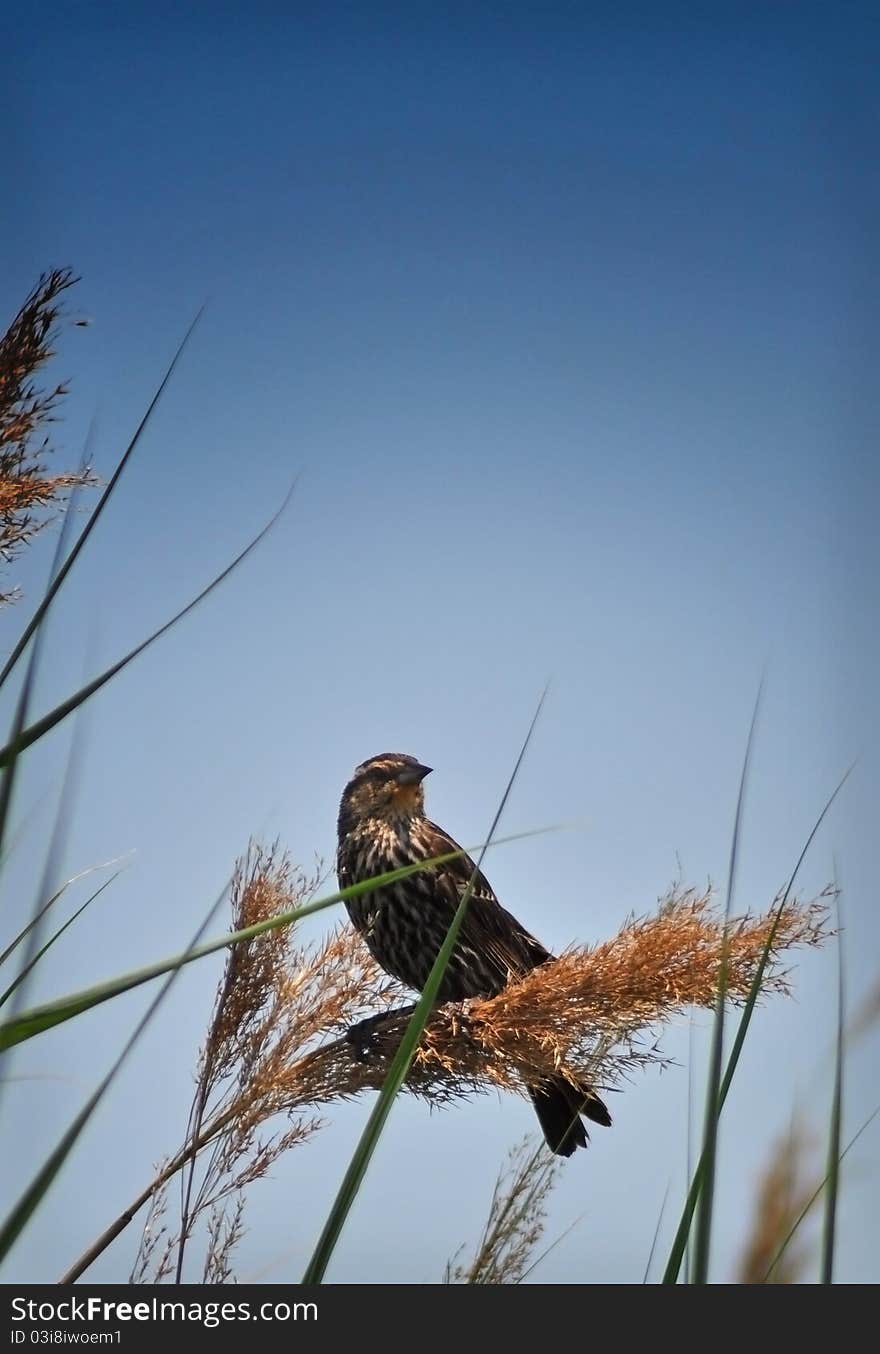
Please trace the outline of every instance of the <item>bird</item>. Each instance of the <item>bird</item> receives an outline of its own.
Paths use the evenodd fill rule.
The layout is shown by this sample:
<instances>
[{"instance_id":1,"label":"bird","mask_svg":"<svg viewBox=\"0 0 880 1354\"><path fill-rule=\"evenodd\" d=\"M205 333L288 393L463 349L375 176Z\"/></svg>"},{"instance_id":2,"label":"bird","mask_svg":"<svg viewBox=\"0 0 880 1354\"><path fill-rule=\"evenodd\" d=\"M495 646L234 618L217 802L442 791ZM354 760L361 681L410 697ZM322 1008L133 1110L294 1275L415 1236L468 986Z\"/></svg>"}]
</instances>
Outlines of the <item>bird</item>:
<instances>
[{"instance_id":1,"label":"bird","mask_svg":"<svg viewBox=\"0 0 880 1354\"><path fill-rule=\"evenodd\" d=\"M454 859L345 900L349 918L381 969L412 989L422 991L465 889L473 877L473 892L437 996L438 1004L495 996L507 986L540 965L552 962L555 957L501 905L488 881L454 839L426 816L423 782L433 769L407 753L382 753L357 765L341 796L337 822L338 841L336 867L340 889L416 862L459 851ZM612 1123L608 1109L593 1089L557 1074L527 1087L548 1148L564 1158L589 1142L581 1116L606 1127Z\"/></svg>"}]
</instances>

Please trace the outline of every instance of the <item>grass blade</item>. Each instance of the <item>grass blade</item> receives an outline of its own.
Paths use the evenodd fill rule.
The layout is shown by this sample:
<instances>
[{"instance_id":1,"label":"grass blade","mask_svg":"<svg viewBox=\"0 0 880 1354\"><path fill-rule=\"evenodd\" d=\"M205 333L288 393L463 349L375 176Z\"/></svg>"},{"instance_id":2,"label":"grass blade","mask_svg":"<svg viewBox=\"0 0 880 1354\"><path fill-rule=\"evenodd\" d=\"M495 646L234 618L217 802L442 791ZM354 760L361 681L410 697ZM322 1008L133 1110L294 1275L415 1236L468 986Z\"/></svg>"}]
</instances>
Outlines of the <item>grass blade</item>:
<instances>
[{"instance_id":1,"label":"grass blade","mask_svg":"<svg viewBox=\"0 0 880 1354\"><path fill-rule=\"evenodd\" d=\"M57 593L103 512L192 334L202 314L201 309L191 324L179 346L167 370L136 431L70 554L53 575L52 580L43 598L0 672L0 687L5 682L24 651L31 637L40 625ZM69 507L65 520L70 518Z\"/></svg>"},{"instance_id":2,"label":"grass blade","mask_svg":"<svg viewBox=\"0 0 880 1354\"><path fill-rule=\"evenodd\" d=\"M0 751L0 767L6 767L15 754L36 742L80 706L145 650L194 609L222 582L229 576L260 543L282 515L292 496L295 485L290 489L281 506L269 521L241 552L194 598L169 620L103 673L32 725L22 730Z\"/></svg>"},{"instance_id":3,"label":"grass blade","mask_svg":"<svg viewBox=\"0 0 880 1354\"><path fill-rule=\"evenodd\" d=\"M122 857L117 857L101 864L89 867L72 876L64 882L52 896L47 899L38 912L6 947L0 954L0 967L5 962L28 935L36 925L60 899L70 886L88 875L118 862Z\"/></svg>"},{"instance_id":4,"label":"grass blade","mask_svg":"<svg viewBox=\"0 0 880 1354\"><path fill-rule=\"evenodd\" d=\"M179 967L169 974L102 1081L70 1125L55 1148L38 1171L0 1227L0 1262L7 1255L50 1187L92 1115L170 989L180 971ZM189 948L194 947L224 901L229 887L228 883L211 908L194 936Z\"/></svg>"},{"instance_id":5,"label":"grass blade","mask_svg":"<svg viewBox=\"0 0 880 1354\"><path fill-rule=\"evenodd\" d=\"M25 963L19 973L13 981L0 996L0 1006L4 1005L9 998L17 991L26 978L33 970L39 961L63 934L98 896L118 878L120 871L117 871L86 899L81 905Z\"/></svg>"},{"instance_id":6,"label":"grass blade","mask_svg":"<svg viewBox=\"0 0 880 1354\"><path fill-rule=\"evenodd\" d=\"M844 774L827 801L808 836L786 886L770 931L742 1012L719 1093L719 1114L727 1097L757 1000L779 924L804 859L824 819L854 768L855 762ZM687 1246L691 1224L702 1183L704 1162L701 1155L692 1180L662 1283L676 1283L684 1252Z\"/></svg>"},{"instance_id":7,"label":"grass blade","mask_svg":"<svg viewBox=\"0 0 880 1354\"><path fill-rule=\"evenodd\" d=\"M647 1284L657 1245L670 1189L670 1182L668 1181L661 1204L645 1269L642 1282L644 1286Z\"/></svg>"},{"instance_id":8,"label":"grass blade","mask_svg":"<svg viewBox=\"0 0 880 1354\"><path fill-rule=\"evenodd\" d=\"M517 1284L522 1284L534 1271L580 1224L588 1214L584 1213L575 1218L536 1258L516 1281Z\"/></svg>"},{"instance_id":9,"label":"grass blade","mask_svg":"<svg viewBox=\"0 0 880 1354\"><path fill-rule=\"evenodd\" d=\"M693 1156L694 1118L694 1021L693 1010L691 1010L689 1021L688 1048L687 1122L686 1145L686 1178L689 1182L692 1178ZM689 1284L692 1278L691 1251L688 1237L684 1258L685 1270L685 1282Z\"/></svg>"},{"instance_id":10,"label":"grass blade","mask_svg":"<svg viewBox=\"0 0 880 1354\"><path fill-rule=\"evenodd\" d=\"M7 756L2 763L3 773L0 783L0 860L3 853L7 821L11 804L18 756L25 747L25 728L31 695L36 677L42 645L43 628L38 623L35 627L36 636L14 713L11 736L6 748ZM62 522L50 569L46 595L50 592L58 572L70 527L77 492L74 488Z\"/></svg>"},{"instance_id":11,"label":"grass blade","mask_svg":"<svg viewBox=\"0 0 880 1354\"><path fill-rule=\"evenodd\" d=\"M844 774L827 801L807 839L785 889L747 999L743 1009L721 1087L721 1105L727 1096L755 1007L772 947L782 915L805 857L823 821L854 768L854 763Z\"/></svg>"},{"instance_id":12,"label":"grass blade","mask_svg":"<svg viewBox=\"0 0 880 1354\"><path fill-rule=\"evenodd\" d=\"M829 1182L829 1175L826 1174L802 1209L776 1253L763 1278L763 1282L768 1282L777 1264L795 1235L798 1229ZM839 1163L843 1162L851 1149L866 1130L880 1114L880 1106L877 1106L871 1114L863 1123L840 1154Z\"/></svg>"},{"instance_id":13,"label":"grass blade","mask_svg":"<svg viewBox=\"0 0 880 1354\"><path fill-rule=\"evenodd\" d=\"M701 1158L703 1164L702 1183L697 1208L694 1254L694 1283L707 1284L714 1194L718 1125L720 1113L719 1094L722 1077L723 1043L727 985L728 942L727 927L731 913L746 785L763 685L763 680L757 694L748 736L739 787L731 848L724 916L725 926L723 937L717 996L713 1024Z\"/></svg>"},{"instance_id":14,"label":"grass blade","mask_svg":"<svg viewBox=\"0 0 880 1354\"><path fill-rule=\"evenodd\" d=\"M781 918L806 855L828 812L854 769L854 762L844 774L826 802L807 838L785 888L744 1005L719 1091L718 1108L719 1115L726 1100L756 1004ZM702 1185L704 1162L701 1154L691 1183L662 1282L667 1285L677 1283L684 1253L688 1243L691 1224Z\"/></svg>"},{"instance_id":15,"label":"grass blade","mask_svg":"<svg viewBox=\"0 0 880 1354\"><path fill-rule=\"evenodd\" d=\"M0 1006L11 996L16 995L11 1007L11 1015L17 1014L24 1004L28 980L40 958L64 930L75 921L88 904L84 904L52 938L47 944L41 947L45 908L42 902L57 881L60 863L64 856L71 817L71 810L76 797L77 776L81 762L82 717L78 716L75 724L50 839L45 858L41 882L33 904L31 920L18 975L0 999Z\"/></svg>"},{"instance_id":16,"label":"grass blade","mask_svg":"<svg viewBox=\"0 0 880 1354\"><path fill-rule=\"evenodd\" d=\"M837 909L838 992L837 997L837 1028L834 1083L833 1087L827 1163L825 1203L820 1271L822 1284L832 1284L834 1259L839 1181L844 1045L844 1009L845 1005L844 964L841 934L840 903L838 894Z\"/></svg>"},{"instance_id":17,"label":"grass blade","mask_svg":"<svg viewBox=\"0 0 880 1354\"><path fill-rule=\"evenodd\" d=\"M515 781L545 699L546 688L538 704L474 871L464 891L448 931L388 1072L383 1086L356 1148L303 1278L303 1284L320 1284L388 1117L395 1097L405 1079L437 995L471 897L475 881L487 848L491 842Z\"/></svg>"},{"instance_id":18,"label":"grass blade","mask_svg":"<svg viewBox=\"0 0 880 1354\"><path fill-rule=\"evenodd\" d=\"M456 858L478 848L462 848L413 865L409 865L354 885L236 932L228 932L222 936L193 946L184 952L44 1004L30 1008L14 1018L0 1022L0 1051L12 1047L127 991L240 941L245 941L372 889ZM495 840L497 845L555 830L547 827Z\"/></svg>"}]
</instances>

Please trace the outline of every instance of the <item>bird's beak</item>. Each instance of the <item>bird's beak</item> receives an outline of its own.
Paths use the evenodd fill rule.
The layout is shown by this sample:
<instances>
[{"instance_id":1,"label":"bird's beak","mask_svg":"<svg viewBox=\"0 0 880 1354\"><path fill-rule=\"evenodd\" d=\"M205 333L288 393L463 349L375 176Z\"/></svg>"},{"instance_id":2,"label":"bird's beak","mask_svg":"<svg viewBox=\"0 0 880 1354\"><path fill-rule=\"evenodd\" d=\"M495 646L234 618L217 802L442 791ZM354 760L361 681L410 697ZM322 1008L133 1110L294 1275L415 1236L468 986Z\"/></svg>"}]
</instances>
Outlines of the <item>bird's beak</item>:
<instances>
[{"instance_id":1,"label":"bird's beak","mask_svg":"<svg viewBox=\"0 0 880 1354\"><path fill-rule=\"evenodd\" d=\"M418 785L427 775L431 773L432 768L419 764L412 767L408 767L398 774L397 781L402 786Z\"/></svg>"}]
</instances>

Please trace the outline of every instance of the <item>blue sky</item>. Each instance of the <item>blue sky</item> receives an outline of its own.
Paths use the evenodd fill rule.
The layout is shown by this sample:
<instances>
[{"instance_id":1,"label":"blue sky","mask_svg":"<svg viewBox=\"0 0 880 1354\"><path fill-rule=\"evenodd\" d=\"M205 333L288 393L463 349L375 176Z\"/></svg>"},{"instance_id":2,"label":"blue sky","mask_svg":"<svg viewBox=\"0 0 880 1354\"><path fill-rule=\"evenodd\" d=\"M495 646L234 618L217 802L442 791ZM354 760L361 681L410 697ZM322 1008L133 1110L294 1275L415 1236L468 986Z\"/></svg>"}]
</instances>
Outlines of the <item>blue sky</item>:
<instances>
[{"instance_id":1,"label":"blue sky","mask_svg":"<svg viewBox=\"0 0 880 1354\"><path fill-rule=\"evenodd\" d=\"M427 786L431 814L465 843L483 838L544 682L552 689L503 825L509 832L576 818L584 827L497 850L488 873L504 903L551 947L609 936L630 911L648 911L674 875L724 885L739 772L755 689L768 673L746 810L739 902L763 907L785 879L824 800L853 758L860 762L805 868L804 889L843 879L850 1006L878 980L878 930L871 842L878 804L876 356L876 17L868 7L488 6L143 6L34 6L13 35L4 82L14 134L15 196L4 213L3 315L11 316L41 270L70 263L82 277L73 300L94 323L65 336L53 374L71 377L57 463L73 463L94 415L97 470L109 474L196 309L208 306L171 386L52 626L37 704L46 706L172 614L240 549L300 477L286 518L227 585L92 703L66 861L69 872L133 849L132 864L58 949L40 990L62 992L184 946L250 835L280 835L298 859L332 858L337 798L354 764L387 747L414 753L437 769ZM331 1281L436 1282L449 1252L478 1234L499 1160L532 1121L526 1103L489 1097L443 1114L400 1101L332 1265ZM184 976L6 1267L5 1279L51 1279L138 1189L184 1131L193 1063L218 971L206 964ZM683 1021L663 1038L678 1067L639 1079L615 1100L615 1126L569 1163L550 1212L550 1238L583 1213L584 1221L534 1276L545 1282L638 1282L668 1180L674 1201L684 1189L688 1030ZM799 1104L821 1138L826 1122L836 963L832 948L798 962L794 997L762 1012L724 1122L715 1278L731 1277L760 1167ZM0 1168L9 1199L100 1077L148 998L141 992L22 1051L3 1108L25 1154ZM238 1276L298 1279L369 1105L334 1110L329 1127L252 1193ZM877 1124L848 1158L839 1276L877 1281ZM8 873L9 912L31 905L31 871L70 738L67 728L34 754L17 801L28 833ZM877 1037L851 1050L844 1129L853 1133L876 1105ZM49 562L46 545L7 572L33 603ZM133 1238L96 1266L95 1278L127 1278ZM696 1017L696 1077L705 1060L706 1017ZM0 616L7 649L26 611Z\"/></svg>"}]
</instances>

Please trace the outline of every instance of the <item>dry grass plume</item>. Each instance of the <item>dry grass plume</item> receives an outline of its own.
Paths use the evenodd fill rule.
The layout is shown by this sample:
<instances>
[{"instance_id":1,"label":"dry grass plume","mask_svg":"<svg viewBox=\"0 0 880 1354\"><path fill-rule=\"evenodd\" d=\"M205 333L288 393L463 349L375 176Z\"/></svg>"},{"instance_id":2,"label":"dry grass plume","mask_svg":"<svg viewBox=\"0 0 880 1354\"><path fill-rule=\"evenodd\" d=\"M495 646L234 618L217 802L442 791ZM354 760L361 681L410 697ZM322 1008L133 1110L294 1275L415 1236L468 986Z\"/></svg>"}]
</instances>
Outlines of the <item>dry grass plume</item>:
<instances>
[{"instance_id":1,"label":"dry grass plume","mask_svg":"<svg viewBox=\"0 0 880 1354\"><path fill-rule=\"evenodd\" d=\"M470 1261L461 1261L461 1250L446 1264L443 1284L518 1284L532 1271L551 1247L534 1259L535 1252L544 1235L547 1201L562 1167L562 1160L545 1151L541 1141L528 1137L512 1149L496 1180L483 1233Z\"/></svg>"},{"instance_id":2,"label":"dry grass plume","mask_svg":"<svg viewBox=\"0 0 880 1354\"><path fill-rule=\"evenodd\" d=\"M131 1277L134 1282L159 1282L173 1275L181 1278L186 1245L200 1223L206 1228L205 1261L198 1281L205 1283L230 1282L230 1256L244 1229L244 1190L267 1173L281 1155L307 1140L322 1123L309 1104L290 1092L290 1071L309 1047L328 1034L344 1031L365 1012L365 1004L383 999L383 983L371 962L359 963L344 934L336 932L321 944L296 947L293 927L282 927L230 947L196 1074L196 1088L185 1144L160 1174L163 1186L154 1196ZM233 931L244 929L306 902L320 882L320 870L308 877L277 847L252 846L236 867L231 891ZM170 1226L163 1184L186 1164L179 1225Z\"/></svg>"},{"instance_id":3,"label":"dry grass plume","mask_svg":"<svg viewBox=\"0 0 880 1354\"><path fill-rule=\"evenodd\" d=\"M493 998L439 1008L430 1019L410 1073L407 1088L437 1103L493 1087L521 1091L525 1084L561 1072L576 1081L589 1079L600 1086L613 1087L638 1068L667 1061L656 1040L657 1028L693 1006L712 1008L718 982L723 926L710 893L674 888L664 897L654 915L627 921L616 936L594 947L573 947ZM380 1086L408 1017L392 1012L378 1028L370 1057L361 1061L349 1040L336 1041L307 1056L288 1074L290 1089L316 1103ZM782 912L763 983L763 993L787 993L790 980L782 959L793 947L818 945L825 938L830 888L813 901L791 900ZM728 927L728 996L734 1005L746 999L780 903L778 898L766 913L740 917Z\"/></svg>"},{"instance_id":4,"label":"dry grass plume","mask_svg":"<svg viewBox=\"0 0 880 1354\"><path fill-rule=\"evenodd\" d=\"M0 561L8 564L52 518L47 509L64 501L75 486L95 482L89 471L48 475L44 461L52 449L46 430L55 419L57 406L68 390L64 382L42 389L36 379L39 369L54 356L64 293L77 281L70 268L44 273L0 339ZM13 600L17 594L14 589L0 591L0 605Z\"/></svg>"},{"instance_id":5,"label":"dry grass plume","mask_svg":"<svg viewBox=\"0 0 880 1354\"><path fill-rule=\"evenodd\" d=\"M230 948L198 1069L195 1096L185 1142L141 1194L69 1270L62 1282L73 1282L179 1171L186 1173L179 1227L151 1220L133 1277L167 1277L175 1250L181 1273L183 1249L201 1218L210 1234L203 1281L228 1281L230 1249L241 1234L243 1190L265 1175L283 1153L304 1142L320 1127L319 1107L381 1087L410 1013L399 1007L413 996L383 975L352 928L342 923L318 944L299 944L296 927L286 926ZM710 893L673 887L650 916L629 919L614 938L594 946L574 947L493 998L438 1008L430 1017L405 1087L434 1104L447 1104L491 1088L517 1091L553 1072L612 1088L638 1069L665 1063L657 1028L694 1006L713 1007L724 928ZM234 930L282 913L306 900L318 881L295 868L284 851L253 846L239 865L232 890ZM813 901L790 900L782 911L764 980L764 993L787 993L790 981L783 962L794 947L818 945L825 936L830 888ZM779 907L779 898L766 913L740 917L728 927L728 993L734 1004L745 999ZM351 1032L368 1017L372 1035L367 1047ZM521 1199L531 1188L524 1175L516 1192ZM492 1272L476 1256L474 1274Z\"/></svg>"},{"instance_id":6,"label":"dry grass plume","mask_svg":"<svg viewBox=\"0 0 880 1354\"><path fill-rule=\"evenodd\" d=\"M815 1190L805 1180L809 1143L803 1128L794 1122L788 1135L776 1144L758 1185L751 1224L739 1265L738 1282L742 1284L795 1284L801 1280L809 1257L802 1243L794 1240L785 1244L810 1202Z\"/></svg>"}]
</instances>

